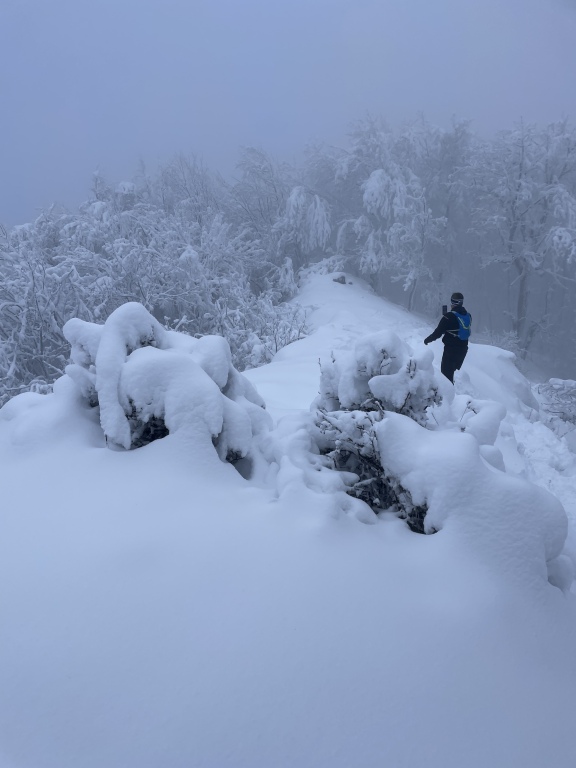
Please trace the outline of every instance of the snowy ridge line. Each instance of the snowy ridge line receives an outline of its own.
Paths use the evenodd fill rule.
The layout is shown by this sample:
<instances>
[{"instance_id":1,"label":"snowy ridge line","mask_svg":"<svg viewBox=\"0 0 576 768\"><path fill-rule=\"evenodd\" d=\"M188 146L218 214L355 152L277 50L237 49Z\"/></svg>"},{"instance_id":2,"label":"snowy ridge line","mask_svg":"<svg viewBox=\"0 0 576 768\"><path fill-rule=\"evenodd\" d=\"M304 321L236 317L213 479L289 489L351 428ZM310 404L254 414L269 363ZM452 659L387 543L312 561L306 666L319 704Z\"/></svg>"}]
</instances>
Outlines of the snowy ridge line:
<instances>
[{"instance_id":1,"label":"snowy ridge line","mask_svg":"<svg viewBox=\"0 0 576 768\"><path fill-rule=\"evenodd\" d=\"M309 416L299 416L272 430L262 399L248 380L234 369L228 345L220 336L196 339L162 328L142 306L131 302L116 310L101 328L74 320L63 329L72 346L73 364L67 371L90 402L100 404L100 420L107 440L126 449L168 434L187 433L204 452L214 445L220 459L232 462L250 482L273 486L279 498L303 488L326 497L322 504L332 516L344 513L368 524L391 512L403 518L414 531L431 534L456 525L475 545L499 527L498 545L485 543L492 556L499 552L499 563L519 561L518 578L537 572L565 590L570 588L574 569L571 561L561 554L568 530L565 513L555 499L523 480L506 477L505 458L496 443L507 412L503 403L458 394L433 370L433 351L425 348L416 353L391 330L360 336L351 352L334 354L321 365L320 392ZM522 384L517 385L522 400L533 405ZM528 529L529 534L518 536L517 528ZM412 448L426 445L424 452Z\"/></svg>"}]
</instances>

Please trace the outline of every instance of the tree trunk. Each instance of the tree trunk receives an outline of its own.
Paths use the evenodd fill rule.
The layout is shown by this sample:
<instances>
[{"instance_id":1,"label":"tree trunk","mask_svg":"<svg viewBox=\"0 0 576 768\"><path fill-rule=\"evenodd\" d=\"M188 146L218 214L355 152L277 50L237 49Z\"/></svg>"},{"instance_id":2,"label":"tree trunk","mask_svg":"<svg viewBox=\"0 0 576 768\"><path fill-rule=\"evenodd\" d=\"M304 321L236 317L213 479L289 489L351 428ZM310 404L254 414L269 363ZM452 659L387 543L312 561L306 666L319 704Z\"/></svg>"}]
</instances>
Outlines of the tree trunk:
<instances>
[{"instance_id":1,"label":"tree trunk","mask_svg":"<svg viewBox=\"0 0 576 768\"><path fill-rule=\"evenodd\" d=\"M407 308L409 312L412 312L414 307L416 291L417 287L417 279L412 284L411 288L409 290L408 295L408 299Z\"/></svg>"},{"instance_id":2,"label":"tree trunk","mask_svg":"<svg viewBox=\"0 0 576 768\"><path fill-rule=\"evenodd\" d=\"M516 262L516 266L519 273L519 283L516 312L516 316L513 323L513 329L517 336L519 341L520 347L525 354L526 348L526 330L527 318L528 296L529 274L523 263Z\"/></svg>"}]
</instances>

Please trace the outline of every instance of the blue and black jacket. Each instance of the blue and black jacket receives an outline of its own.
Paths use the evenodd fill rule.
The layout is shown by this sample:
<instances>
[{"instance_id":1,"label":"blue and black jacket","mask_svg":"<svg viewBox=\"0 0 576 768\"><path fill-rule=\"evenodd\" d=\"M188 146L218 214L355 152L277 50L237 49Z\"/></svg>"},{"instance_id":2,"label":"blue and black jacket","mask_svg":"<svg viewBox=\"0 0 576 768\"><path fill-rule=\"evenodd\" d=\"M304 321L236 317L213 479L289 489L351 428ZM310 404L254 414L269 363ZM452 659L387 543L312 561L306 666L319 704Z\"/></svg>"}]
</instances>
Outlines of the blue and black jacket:
<instances>
[{"instance_id":1,"label":"blue and black jacket","mask_svg":"<svg viewBox=\"0 0 576 768\"><path fill-rule=\"evenodd\" d=\"M456 312L460 315L467 315L467 310L463 307L458 307L458 309L450 311L443 315L437 327L423 342L427 344L438 339L443 336L442 340L445 346L460 348L468 345L468 340L463 340L458 337L458 333L460 325L455 313Z\"/></svg>"}]
</instances>

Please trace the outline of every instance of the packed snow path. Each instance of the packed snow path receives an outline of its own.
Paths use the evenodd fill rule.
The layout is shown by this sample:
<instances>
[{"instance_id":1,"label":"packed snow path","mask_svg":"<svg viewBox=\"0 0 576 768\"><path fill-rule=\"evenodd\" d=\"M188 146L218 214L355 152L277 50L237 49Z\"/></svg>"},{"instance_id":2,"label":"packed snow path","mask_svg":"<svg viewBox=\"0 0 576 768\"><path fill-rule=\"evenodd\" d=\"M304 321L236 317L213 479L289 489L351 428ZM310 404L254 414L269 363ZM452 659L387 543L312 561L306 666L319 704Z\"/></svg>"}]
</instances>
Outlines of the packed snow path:
<instances>
[{"instance_id":1,"label":"packed snow path","mask_svg":"<svg viewBox=\"0 0 576 768\"><path fill-rule=\"evenodd\" d=\"M339 507L341 496L314 487L299 469L298 457L280 457L276 484L247 483L234 469L181 431L136 451L108 451L96 413L63 387L59 395L19 400L0 420L2 629L0 636L0 765L4 768L228 768L271 765L280 768L487 768L573 768L576 751L574 716L576 613L573 597L550 585L538 569L525 570L523 544L531 532L518 528L518 547L503 560L497 547L502 533L513 543L505 517L490 549L489 530L468 539L456 525L430 537L415 535L393 515L368 526ZM302 419L318 392L318 358L350 348L359 337L385 327L416 347L430 326L373 296L363 284L342 285L318 276L304 289L299 301L317 306L310 317L315 333L283 350L271 365L247 373L280 425L277 443L305 452ZM501 402L508 409L496 442L510 471L554 490L572 515L573 461L564 443L530 417L530 388L498 350L472 345L456 394ZM491 469L496 489L502 473Z\"/></svg>"}]
</instances>

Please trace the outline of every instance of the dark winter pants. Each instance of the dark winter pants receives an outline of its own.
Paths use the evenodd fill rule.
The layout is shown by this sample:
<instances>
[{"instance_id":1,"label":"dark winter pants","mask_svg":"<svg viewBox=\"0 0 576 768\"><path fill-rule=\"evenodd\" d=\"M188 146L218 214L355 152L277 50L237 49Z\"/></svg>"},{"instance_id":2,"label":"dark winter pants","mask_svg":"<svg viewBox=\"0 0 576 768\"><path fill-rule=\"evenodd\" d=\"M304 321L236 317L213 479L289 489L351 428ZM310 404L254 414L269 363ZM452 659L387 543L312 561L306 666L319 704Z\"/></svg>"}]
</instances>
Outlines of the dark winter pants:
<instances>
[{"instance_id":1,"label":"dark winter pants","mask_svg":"<svg viewBox=\"0 0 576 768\"><path fill-rule=\"evenodd\" d=\"M448 378L451 383L454 383L453 379L455 371L460 369L468 351L467 343L460 345L445 345L441 365L441 373Z\"/></svg>"}]
</instances>

